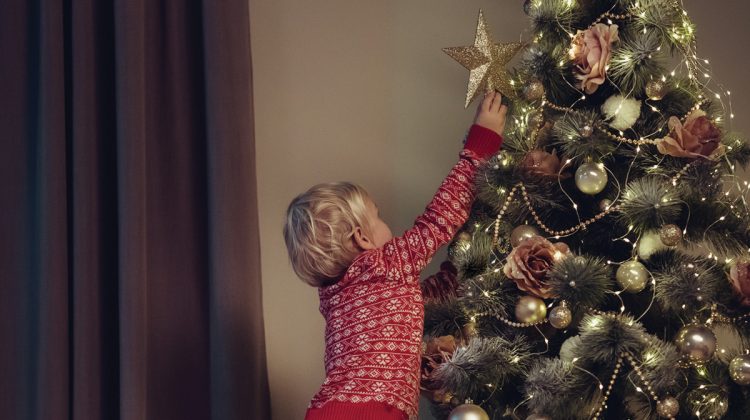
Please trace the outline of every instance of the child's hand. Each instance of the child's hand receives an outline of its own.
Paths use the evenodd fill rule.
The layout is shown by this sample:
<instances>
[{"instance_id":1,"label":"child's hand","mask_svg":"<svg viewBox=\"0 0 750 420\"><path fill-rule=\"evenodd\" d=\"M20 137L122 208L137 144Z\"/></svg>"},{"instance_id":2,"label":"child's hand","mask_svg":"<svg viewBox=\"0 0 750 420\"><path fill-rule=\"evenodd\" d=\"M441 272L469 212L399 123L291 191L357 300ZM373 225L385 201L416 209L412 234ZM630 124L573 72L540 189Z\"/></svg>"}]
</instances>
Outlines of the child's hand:
<instances>
[{"instance_id":1,"label":"child's hand","mask_svg":"<svg viewBox=\"0 0 750 420\"><path fill-rule=\"evenodd\" d=\"M506 120L507 106L501 104L502 96L499 92L491 91L486 93L484 98L478 108L474 123L491 130L502 136L504 131Z\"/></svg>"}]
</instances>

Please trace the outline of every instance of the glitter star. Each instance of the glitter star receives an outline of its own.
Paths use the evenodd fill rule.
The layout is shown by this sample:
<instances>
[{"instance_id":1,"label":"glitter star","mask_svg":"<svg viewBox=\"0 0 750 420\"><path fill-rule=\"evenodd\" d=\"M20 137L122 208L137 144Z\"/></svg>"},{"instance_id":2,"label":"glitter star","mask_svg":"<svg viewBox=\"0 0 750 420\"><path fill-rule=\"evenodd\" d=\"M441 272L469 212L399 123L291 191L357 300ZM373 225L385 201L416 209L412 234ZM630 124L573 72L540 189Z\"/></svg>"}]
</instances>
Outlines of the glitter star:
<instances>
[{"instance_id":1,"label":"glitter star","mask_svg":"<svg viewBox=\"0 0 750 420\"><path fill-rule=\"evenodd\" d=\"M519 51L523 48L523 44L515 42L511 43L494 43L490 32L481 10L480 9L474 45L470 46L443 48L443 51L470 71L465 106L466 108L477 97L481 90L497 90L507 97L512 98L516 96L513 87L510 82L511 77L505 67Z\"/></svg>"}]
</instances>

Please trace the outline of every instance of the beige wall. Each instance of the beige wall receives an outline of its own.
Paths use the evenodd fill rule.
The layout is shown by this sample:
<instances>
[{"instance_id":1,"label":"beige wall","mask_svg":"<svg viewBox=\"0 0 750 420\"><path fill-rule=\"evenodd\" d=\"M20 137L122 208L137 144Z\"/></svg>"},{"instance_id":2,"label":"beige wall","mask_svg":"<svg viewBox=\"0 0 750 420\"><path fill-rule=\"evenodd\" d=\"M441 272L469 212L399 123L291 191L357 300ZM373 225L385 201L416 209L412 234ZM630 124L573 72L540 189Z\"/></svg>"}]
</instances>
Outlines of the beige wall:
<instances>
[{"instance_id":1,"label":"beige wall","mask_svg":"<svg viewBox=\"0 0 750 420\"><path fill-rule=\"evenodd\" d=\"M467 72L440 51L441 47L471 44L473 38L477 12L482 7L497 40L517 40L527 26L520 0L392 0L370 1L320 0L250 0L254 74L256 135L262 250L263 295L269 374L275 420L302 419L306 405L323 380L323 320L318 311L316 291L297 280L287 262L281 233L282 217L290 198L313 184L333 180L348 180L361 183L374 195L384 217L396 233L406 228L426 203L455 160L461 139L472 118L473 110L463 110ZM698 24L701 54L711 59L717 77L731 88L738 128L750 133L746 119L750 111L749 91L745 78L748 74L750 30L745 27L750 7L741 1L690 1L685 3Z\"/></svg>"}]
</instances>

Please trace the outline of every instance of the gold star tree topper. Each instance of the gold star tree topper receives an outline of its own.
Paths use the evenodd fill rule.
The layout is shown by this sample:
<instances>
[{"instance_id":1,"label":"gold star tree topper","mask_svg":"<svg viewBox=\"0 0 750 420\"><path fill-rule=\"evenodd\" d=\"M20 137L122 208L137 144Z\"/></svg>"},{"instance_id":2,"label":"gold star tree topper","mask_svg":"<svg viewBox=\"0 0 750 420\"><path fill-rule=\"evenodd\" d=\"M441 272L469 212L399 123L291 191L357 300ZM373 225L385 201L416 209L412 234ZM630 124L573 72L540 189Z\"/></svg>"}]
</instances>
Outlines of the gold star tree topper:
<instances>
[{"instance_id":1,"label":"gold star tree topper","mask_svg":"<svg viewBox=\"0 0 750 420\"><path fill-rule=\"evenodd\" d=\"M443 51L470 71L465 106L466 108L477 97L481 90L497 90L507 97L512 98L516 96L513 87L510 82L510 76L504 66L523 48L523 44L517 42L509 43L495 43L490 32L481 10L480 9L474 45L470 46L443 48Z\"/></svg>"}]
</instances>

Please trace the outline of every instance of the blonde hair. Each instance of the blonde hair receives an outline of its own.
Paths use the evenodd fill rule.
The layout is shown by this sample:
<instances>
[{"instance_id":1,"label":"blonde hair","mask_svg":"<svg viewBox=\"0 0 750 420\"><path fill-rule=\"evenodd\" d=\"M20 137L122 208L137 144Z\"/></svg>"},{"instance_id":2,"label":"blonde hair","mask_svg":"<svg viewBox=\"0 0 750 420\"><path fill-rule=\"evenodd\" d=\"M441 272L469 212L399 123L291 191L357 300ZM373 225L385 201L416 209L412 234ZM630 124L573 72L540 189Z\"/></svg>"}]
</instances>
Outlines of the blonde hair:
<instances>
[{"instance_id":1,"label":"blonde hair","mask_svg":"<svg viewBox=\"0 0 750 420\"><path fill-rule=\"evenodd\" d=\"M341 278L360 251L352 239L357 226L369 233L369 228L365 203L369 195L361 186L347 182L336 182L316 185L293 199L288 208L283 233L289 256L293 269L302 280L315 287L331 285Z\"/></svg>"}]
</instances>

